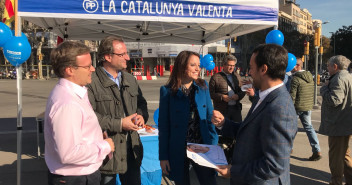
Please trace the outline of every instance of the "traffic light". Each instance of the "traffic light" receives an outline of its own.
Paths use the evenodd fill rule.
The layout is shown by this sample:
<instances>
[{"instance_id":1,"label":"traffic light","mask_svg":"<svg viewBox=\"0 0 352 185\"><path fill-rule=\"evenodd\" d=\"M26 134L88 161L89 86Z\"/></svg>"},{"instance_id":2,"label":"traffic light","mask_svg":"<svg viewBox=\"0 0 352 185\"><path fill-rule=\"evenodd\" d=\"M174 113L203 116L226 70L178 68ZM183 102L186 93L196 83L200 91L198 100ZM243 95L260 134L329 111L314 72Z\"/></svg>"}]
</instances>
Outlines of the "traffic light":
<instances>
[{"instance_id":1,"label":"traffic light","mask_svg":"<svg viewBox=\"0 0 352 185\"><path fill-rule=\"evenodd\" d=\"M322 45L319 49L319 53L322 54L323 54L323 47Z\"/></svg>"},{"instance_id":2,"label":"traffic light","mask_svg":"<svg viewBox=\"0 0 352 185\"><path fill-rule=\"evenodd\" d=\"M305 63L305 55L303 55L301 59L303 63L304 61Z\"/></svg>"},{"instance_id":3,"label":"traffic light","mask_svg":"<svg viewBox=\"0 0 352 185\"><path fill-rule=\"evenodd\" d=\"M309 44L310 46L309 42L305 42L304 54L307 55L309 55Z\"/></svg>"},{"instance_id":4,"label":"traffic light","mask_svg":"<svg viewBox=\"0 0 352 185\"><path fill-rule=\"evenodd\" d=\"M319 27L315 29L314 40L314 45L316 46L320 46L320 42L321 32L321 28Z\"/></svg>"}]
</instances>

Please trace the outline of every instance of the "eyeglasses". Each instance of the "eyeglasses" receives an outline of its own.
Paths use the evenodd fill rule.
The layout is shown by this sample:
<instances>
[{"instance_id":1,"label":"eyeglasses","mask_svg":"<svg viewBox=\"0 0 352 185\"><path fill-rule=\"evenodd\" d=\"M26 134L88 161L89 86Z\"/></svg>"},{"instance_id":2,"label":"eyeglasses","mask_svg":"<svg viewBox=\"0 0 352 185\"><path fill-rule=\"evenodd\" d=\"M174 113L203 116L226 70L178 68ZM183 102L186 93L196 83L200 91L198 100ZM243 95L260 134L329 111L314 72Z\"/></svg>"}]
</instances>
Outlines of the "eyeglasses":
<instances>
[{"instance_id":1,"label":"eyeglasses","mask_svg":"<svg viewBox=\"0 0 352 185\"><path fill-rule=\"evenodd\" d=\"M231 67L235 67L235 65L227 65L225 66Z\"/></svg>"},{"instance_id":2,"label":"eyeglasses","mask_svg":"<svg viewBox=\"0 0 352 185\"><path fill-rule=\"evenodd\" d=\"M73 65L73 67L79 68L80 67L88 70L91 69L92 65L91 63L89 66L83 66Z\"/></svg>"},{"instance_id":3,"label":"eyeglasses","mask_svg":"<svg viewBox=\"0 0 352 185\"><path fill-rule=\"evenodd\" d=\"M126 55L130 56L129 55L129 52L126 52L122 53L110 53L116 55L120 57L122 57Z\"/></svg>"}]
</instances>

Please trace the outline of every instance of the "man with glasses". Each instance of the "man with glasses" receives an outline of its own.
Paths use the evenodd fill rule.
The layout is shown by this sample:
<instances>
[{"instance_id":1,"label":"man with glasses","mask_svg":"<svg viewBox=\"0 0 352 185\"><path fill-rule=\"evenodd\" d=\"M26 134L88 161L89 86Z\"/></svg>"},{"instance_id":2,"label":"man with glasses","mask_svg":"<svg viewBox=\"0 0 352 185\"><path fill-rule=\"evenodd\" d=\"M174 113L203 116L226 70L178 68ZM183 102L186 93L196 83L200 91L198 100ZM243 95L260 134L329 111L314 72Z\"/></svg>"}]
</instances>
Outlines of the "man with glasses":
<instances>
[{"instance_id":1,"label":"man with glasses","mask_svg":"<svg viewBox=\"0 0 352 185\"><path fill-rule=\"evenodd\" d=\"M212 76L209 82L209 89L211 97L213 101L214 106L214 110L217 110L223 114L226 118L235 122L241 122L242 120L241 109L242 111L242 105L240 102L246 94L241 90L242 82L240 75L234 72L235 66L237 61L236 57L232 55L227 55L223 63L223 71ZM219 144L221 144L225 150L225 154L228 160L231 160L232 155L233 139L221 137L221 128L217 128L218 134L220 135L219 140Z\"/></svg>"},{"instance_id":2,"label":"man with glasses","mask_svg":"<svg viewBox=\"0 0 352 185\"><path fill-rule=\"evenodd\" d=\"M55 74L60 78L58 83L54 88L48 98L45 114L45 125L44 129L45 145L45 160L49 170L48 179L48 185L55 185L63 184L70 185L99 185L101 179L99 168L106 157L110 152L114 152L114 144L111 138L103 139L103 135L97 118L89 102L88 98L86 85L91 82L91 75L95 70L91 63L90 48L81 43L68 41L64 42L51 52L50 58Z\"/></svg>"},{"instance_id":3,"label":"man with glasses","mask_svg":"<svg viewBox=\"0 0 352 185\"><path fill-rule=\"evenodd\" d=\"M312 74L308 71L302 70L303 63L301 59L297 57L297 63L292 72L292 77L290 87L290 94L292 98L296 111L296 112L300 119L304 129L308 137L309 142L312 148L312 156L307 159L313 161L317 161L321 159L321 152L318 138L316 133L312 125L311 120L311 114L313 107L314 101L313 96L314 98L314 82Z\"/></svg>"},{"instance_id":4,"label":"man with glasses","mask_svg":"<svg viewBox=\"0 0 352 185\"><path fill-rule=\"evenodd\" d=\"M107 132L108 136L112 138L117 149L113 154L112 160L110 160L100 168L102 175L101 185L116 185L116 174L118 174L122 185L141 185L140 168L143 156L143 148L137 131L139 127L144 125L148 118L147 103L137 82L135 77L125 71L127 67L127 63L130 59L124 42L121 38L114 36L109 36L102 40L98 50L99 65L96 69L92 76L92 83L88 85L88 91L89 99L98 118L102 130Z\"/></svg>"}]
</instances>

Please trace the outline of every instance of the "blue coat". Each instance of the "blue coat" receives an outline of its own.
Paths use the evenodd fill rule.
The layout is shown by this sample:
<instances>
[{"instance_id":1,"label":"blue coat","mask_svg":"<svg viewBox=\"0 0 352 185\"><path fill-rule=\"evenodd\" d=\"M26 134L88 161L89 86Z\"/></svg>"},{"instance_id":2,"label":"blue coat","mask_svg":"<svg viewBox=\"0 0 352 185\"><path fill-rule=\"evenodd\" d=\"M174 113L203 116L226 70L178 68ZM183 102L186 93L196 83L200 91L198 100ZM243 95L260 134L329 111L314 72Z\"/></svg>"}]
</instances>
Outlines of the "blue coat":
<instances>
[{"instance_id":1,"label":"blue coat","mask_svg":"<svg viewBox=\"0 0 352 185\"><path fill-rule=\"evenodd\" d=\"M226 120L222 130L224 135L236 138L236 143L234 148L231 171L231 185L243 185L247 184L256 185L290 185L290 155L297 129L297 121L296 112L291 98L285 86L282 86L269 93L266 97L254 111L253 110L257 103L257 100L254 101L250 110L244 121L240 123L236 123Z\"/></svg>"},{"instance_id":2,"label":"blue coat","mask_svg":"<svg viewBox=\"0 0 352 185\"><path fill-rule=\"evenodd\" d=\"M186 137L188 126L190 106L189 98L182 93L180 88L174 96L171 91L170 87L162 86L160 90L159 119L159 160L169 160L171 171L169 174L171 179L177 181L182 181L184 172L184 161L186 146ZM207 144L216 145L218 142L218 137L214 126L211 122L213 108L208 88L208 83L206 88L199 87L196 83L192 83L195 85L195 99L200 119L200 124L201 136L204 143L202 144Z\"/></svg>"}]
</instances>

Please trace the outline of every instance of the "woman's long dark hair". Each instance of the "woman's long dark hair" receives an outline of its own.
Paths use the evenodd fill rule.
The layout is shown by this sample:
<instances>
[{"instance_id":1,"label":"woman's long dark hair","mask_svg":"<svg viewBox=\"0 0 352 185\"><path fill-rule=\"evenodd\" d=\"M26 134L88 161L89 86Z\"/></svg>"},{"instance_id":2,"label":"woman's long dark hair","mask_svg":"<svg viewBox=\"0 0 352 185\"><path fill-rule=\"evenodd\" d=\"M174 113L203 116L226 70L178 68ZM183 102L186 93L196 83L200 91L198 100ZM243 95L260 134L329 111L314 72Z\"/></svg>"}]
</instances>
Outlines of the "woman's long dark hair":
<instances>
[{"instance_id":1,"label":"woman's long dark hair","mask_svg":"<svg viewBox=\"0 0 352 185\"><path fill-rule=\"evenodd\" d=\"M175 94L181 86L182 78L184 77L190 56L194 55L198 57L199 59L199 54L195 52L191 51L186 51L186 50L179 53L175 60L174 67L172 72L167 83L166 84L169 88L170 86L171 91ZM205 81L202 79L198 78L196 81L197 85L204 88L206 87Z\"/></svg>"}]
</instances>

